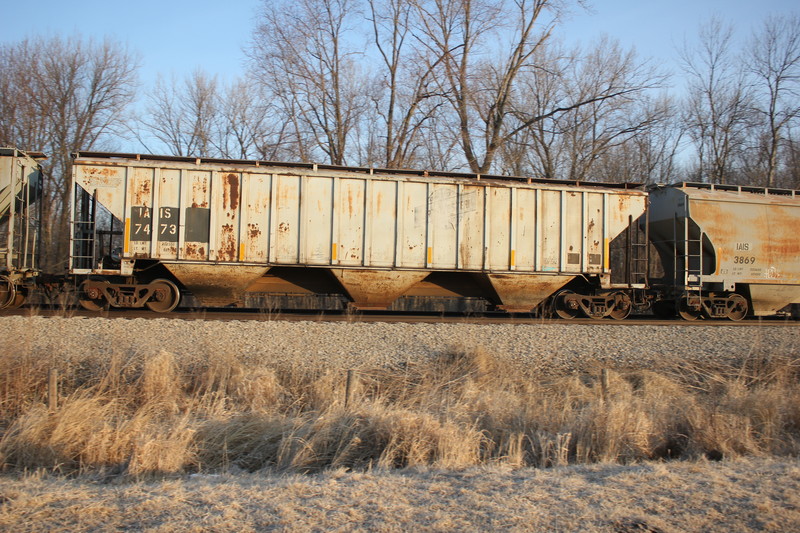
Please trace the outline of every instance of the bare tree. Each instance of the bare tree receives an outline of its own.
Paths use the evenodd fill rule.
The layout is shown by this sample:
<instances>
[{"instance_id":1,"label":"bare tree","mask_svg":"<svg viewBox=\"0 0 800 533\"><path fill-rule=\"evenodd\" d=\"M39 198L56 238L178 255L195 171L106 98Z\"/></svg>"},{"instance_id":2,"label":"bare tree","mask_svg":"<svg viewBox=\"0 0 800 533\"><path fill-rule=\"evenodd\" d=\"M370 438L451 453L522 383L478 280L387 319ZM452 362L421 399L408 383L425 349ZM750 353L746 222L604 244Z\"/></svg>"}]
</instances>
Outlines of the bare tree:
<instances>
[{"instance_id":1,"label":"bare tree","mask_svg":"<svg viewBox=\"0 0 800 533\"><path fill-rule=\"evenodd\" d=\"M663 79L649 63L638 60L633 50L623 51L618 42L605 37L589 47L590 51L586 54L576 51L573 55L578 58L567 71L565 92L569 102L586 102L581 105L564 112L557 119L561 124L562 137L567 146L566 154L569 173L566 177L571 180L589 180L597 178L593 174L596 162L604 155L658 126L666 117L665 108L651 105L648 100L648 90L661 84ZM597 95L615 94L613 98L598 98Z\"/></svg>"},{"instance_id":2,"label":"bare tree","mask_svg":"<svg viewBox=\"0 0 800 533\"><path fill-rule=\"evenodd\" d=\"M726 183L734 176L733 164L743 148L747 132L750 95L741 62L736 59L731 50L732 28L717 18L713 18L701 27L699 35L699 44L697 48L684 47L680 53L684 71L688 77L686 116L687 131L697 150L697 179L714 183Z\"/></svg>"},{"instance_id":3,"label":"bare tree","mask_svg":"<svg viewBox=\"0 0 800 533\"><path fill-rule=\"evenodd\" d=\"M285 126L275 119L273 109L262 96L256 85L248 80L236 80L226 88L220 98L217 117L214 144L217 153L222 157L240 159L255 158L265 160L275 160L279 158L282 136Z\"/></svg>"},{"instance_id":4,"label":"bare tree","mask_svg":"<svg viewBox=\"0 0 800 533\"><path fill-rule=\"evenodd\" d=\"M372 24L374 44L383 67L379 75L380 88L374 94L375 110L384 130L380 136L384 142L374 139L383 151L382 162L386 168L397 168L413 165L421 148L420 137L425 124L444 102L435 87L433 77L436 68L442 59L442 55L435 56L414 37L413 29L417 12L414 8L414 0L368 0L369 19Z\"/></svg>"},{"instance_id":5,"label":"bare tree","mask_svg":"<svg viewBox=\"0 0 800 533\"><path fill-rule=\"evenodd\" d=\"M800 189L800 140L796 135L797 132L789 128L786 137L785 149L781 154L781 160L784 171L779 174L779 181L778 185L789 188Z\"/></svg>"},{"instance_id":6,"label":"bare tree","mask_svg":"<svg viewBox=\"0 0 800 533\"><path fill-rule=\"evenodd\" d=\"M600 44L602 49L576 61L546 54L546 46L564 11L567 3L554 0L517 0L502 2L483 0L415 0L420 14L420 36L436 54L443 57L441 67L437 69L442 93L446 96L458 125L458 137L467 163L473 172L484 173L491 171L499 154L511 155L508 143L517 144L533 130L539 129L540 137L534 141L535 148L542 156L544 175L555 175L553 154L546 153L553 145L543 139L558 133L544 125L548 120L581 108L594 106L594 112L612 107L602 102L628 99L660 84L660 78L640 63L630 63L633 54L624 55L608 41ZM558 79L570 67L591 69L591 62L617 61L608 73L592 72L593 78L578 78L580 90L565 91ZM542 98L538 92L531 99L519 88L532 78L527 86L545 90ZM590 110L585 119L592 119Z\"/></svg>"},{"instance_id":7,"label":"bare tree","mask_svg":"<svg viewBox=\"0 0 800 533\"><path fill-rule=\"evenodd\" d=\"M566 52L558 42L552 40L548 45L538 50L534 57L535 68L522 77L519 91L520 97L517 107L519 115L509 122L509 128L517 133L505 145L514 152L513 174L520 175L528 173L550 179L562 177L564 146L563 140L564 128L561 119L563 114L551 114L550 110L567 101L568 84L566 80L568 71L574 68L574 63L579 59L573 54ZM527 122L531 116L543 117L531 123Z\"/></svg>"},{"instance_id":8,"label":"bare tree","mask_svg":"<svg viewBox=\"0 0 800 533\"><path fill-rule=\"evenodd\" d=\"M146 135L139 134L140 141L147 147L149 143L146 136L152 136L163 144L173 155L207 157L214 155L212 142L214 122L217 114L218 100L216 77L211 76L198 69L181 81L173 77L169 83L159 76L152 92L149 96L149 104L142 124Z\"/></svg>"},{"instance_id":9,"label":"bare tree","mask_svg":"<svg viewBox=\"0 0 800 533\"><path fill-rule=\"evenodd\" d=\"M348 153L348 143L356 124L367 104L365 78L358 70L354 57L353 38L345 39L350 18L354 13L353 0L302 0L291 2L287 1L265 1L263 11L248 53L255 67L259 81L271 89L293 128L299 145L310 142L323 153L332 164L345 164Z\"/></svg>"},{"instance_id":10,"label":"bare tree","mask_svg":"<svg viewBox=\"0 0 800 533\"><path fill-rule=\"evenodd\" d=\"M654 132L669 117L665 106L655 105L650 96L651 89L663 83L664 77L646 61L639 60L633 50L624 51L616 41L604 37L590 45L586 54L579 47L566 52L555 40L540 49L534 57L536 68L521 74L517 98L513 106L515 113L507 122L507 128L514 133L505 144L502 154L503 172L513 169L514 173L531 173L545 177L575 180L643 180L645 176L637 175L644 169L634 163L637 140ZM611 99L596 96L612 93L617 95ZM529 123L530 117L539 117L533 123Z\"/></svg>"},{"instance_id":11,"label":"bare tree","mask_svg":"<svg viewBox=\"0 0 800 533\"><path fill-rule=\"evenodd\" d=\"M764 124L763 145L764 186L771 187L775 185L778 162L778 155L783 133L791 122L800 117L800 17L796 15L788 17L770 17L765 20L760 30L752 35L748 48L748 69L754 77L754 89L756 93L755 109Z\"/></svg>"},{"instance_id":12,"label":"bare tree","mask_svg":"<svg viewBox=\"0 0 800 533\"><path fill-rule=\"evenodd\" d=\"M68 244L68 204L70 196L71 152L95 149L122 132L126 124L124 112L135 96L137 59L121 45L109 40L97 43L76 37L65 39L55 37L48 39L37 38L0 46L0 75L4 91L0 99L0 144L12 144L25 149L46 151L50 157L47 163L48 178L43 189L43 268L51 271L67 266L62 263Z\"/></svg>"},{"instance_id":13,"label":"bare tree","mask_svg":"<svg viewBox=\"0 0 800 533\"><path fill-rule=\"evenodd\" d=\"M474 173L486 173L491 169L498 151L508 138L504 128L516 80L522 70L531 66L529 60L549 36L554 24L553 20L542 22L547 11L557 14L558 3L551 0L514 0L514 9L506 10L508 4L482 0L415 0L415 6L418 11L420 28L418 38L428 46L432 57L441 58L441 65L437 70L442 94L446 95L458 125L458 138L467 164ZM505 51L495 46L501 34L496 31L513 20L512 35ZM479 59L493 47L497 55L493 60Z\"/></svg>"},{"instance_id":14,"label":"bare tree","mask_svg":"<svg viewBox=\"0 0 800 533\"><path fill-rule=\"evenodd\" d=\"M646 183L668 183L676 180L677 170L676 160L683 132L678 117L678 107L666 94L656 98L644 100L631 109L632 116L645 118L643 127L620 143L615 143L599 154L592 168L591 176L601 181L612 182L624 181Z\"/></svg>"}]
</instances>

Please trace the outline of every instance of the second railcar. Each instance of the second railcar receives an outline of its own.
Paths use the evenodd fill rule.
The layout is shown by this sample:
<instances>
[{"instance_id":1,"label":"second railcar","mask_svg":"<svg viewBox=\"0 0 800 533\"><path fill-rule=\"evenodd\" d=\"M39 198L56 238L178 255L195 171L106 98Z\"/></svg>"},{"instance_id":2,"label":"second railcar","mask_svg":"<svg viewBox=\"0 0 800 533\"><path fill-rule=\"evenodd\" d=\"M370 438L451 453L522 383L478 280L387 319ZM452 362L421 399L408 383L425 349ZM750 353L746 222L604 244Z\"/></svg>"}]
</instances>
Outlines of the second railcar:
<instances>
[{"instance_id":1,"label":"second railcar","mask_svg":"<svg viewBox=\"0 0 800 533\"><path fill-rule=\"evenodd\" d=\"M650 237L660 257L664 272L662 279L652 279L652 290L658 295L654 310L659 314L673 317L677 312L683 319L692 320L702 317L739 320L748 315L767 316L790 304L800 303L800 193L794 190L692 183L679 183L651 188L650 195L649 226Z\"/></svg>"},{"instance_id":2,"label":"second railcar","mask_svg":"<svg viewBox=\"0 0 800 533\"><path fill-rule=\"evenodd\" d=\"M187 291L208 307L240 302L246 292L281 294L341 294L357 309L381 309L404 297L432 296L482 298L499 308L513 312L529 312L560 290L580 280L581 291L562 291L558 309L568 317L582 310L592 316L623 318L631 310L625 289L644 286L640 280L612 278L612 241L646 212L647 194L640 187L458 174L294 164L99 153L76 153L73 168L74 188L70 272L87 277L80 290L81 303L91 310L107 305L170 311Z\"/></svg>"}]
</instances>

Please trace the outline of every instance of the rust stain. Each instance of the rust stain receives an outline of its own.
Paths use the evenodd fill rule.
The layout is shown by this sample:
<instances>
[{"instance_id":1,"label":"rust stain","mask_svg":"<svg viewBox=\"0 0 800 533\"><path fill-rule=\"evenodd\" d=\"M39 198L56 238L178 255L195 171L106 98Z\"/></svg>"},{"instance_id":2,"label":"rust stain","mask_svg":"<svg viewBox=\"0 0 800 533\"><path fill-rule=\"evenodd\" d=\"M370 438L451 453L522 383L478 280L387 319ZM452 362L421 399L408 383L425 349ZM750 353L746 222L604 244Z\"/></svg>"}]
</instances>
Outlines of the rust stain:
<instances>
[{"instance_id":1,"label":"rust stain","mask_svg":"<svg viewBox=\"0 0 800 533\"><path fill-rule=\"evenodd\" d=\"M218 251L218 260L227 261L235 261L237 256L236 236L234 232L234 226L231 224L224 224L221 229L222 229L220 244L220 247Z\"/></svg>"},{"instance_id":2,"label":"rust stain","mask_svg":"<svg viewBox=\"0 0 800 533\"><path fill-rule=\"evenodd\" d=\"M88 167L83 167L85 172L90 175L94 177L107 177L118 174L118 169L112 168L104 168L92 167L86 166Z\"/></svg>"},{"instance_id":3,"label":"rust stain","mask_svg":"<svg viewBox=\"0 0 800 533\"><path fill-rule=\"evenodd\" d=\"M290 229L290 225L289 224L285 222L281 222L278 226L278 230L283 233L287 233Z\"/></svg>"},{"instance_id":4,"label":"rust stain","mask_svg":"<svg viewBox=\"0 0 800 533\"><path fill-rule=\"evenodd\" d=\"M135 205L150 206L151 184L150 180L141 179L136 181L137 183L134 192L134 199L133 204Z\"/></svg>"},{"instance_id":5,"label":"rust stain","mask_svg":"<svg viewBox=\"0 0 800 533\"><path fill-rule=\"evenodd\" d=\"M116 186L120 180L119 169L113 168L101 168L88 166L83 168L84 178L87 182L99 187L106 186Z\"/></svg>"},{"instance_id":6,"label":"rust stain","mask_svg":"<svg viewBox=\"0 0 800 533\"><path fill-rule=\"evenodd\" d=\"M207 199L208 195L208 183L206 178L192 180L192 208L208 208L209 204Z\"/></svg>"},{"instance_id":7,"label":"rust stain","mask_svg":"<svg viewBox=\"0 0 800 533\"><path fill-rule=\"evenodd\" d=\"M277 188L277 196L276 200L279 205L291 205L297 201L297 195L296 190L292 183L287 183L282 180L279 180Z\"/></svg>"},{"instance_id":8,"label":"rust stain","mask_svg":"<svg viewBox=\"0 0 800 533\"><path fill-rule=\"evenodd\" d=\"M206 252L204 247L196 244L187 243L184 248L185 258L191 260L206 260Z\"/></svg>"},{"instance_id":9,"label":"rust stain","mask_svg":"<svg viewBox=\"0 0 800 533\"><path fill-rule=\"evenodd\" d=\"M352 217L354 212L353 207L353 197L352 190L348 190L347 200L348 202L348 216Z\"/></svg>"},{"instance_id":10,"label":"rust stain","mask_svg":"<svg viewBox=\"0 0 800 533\"><path fill-rule=\"evenodd\" d=\"M261 231L259 228L258 224L250 223L248 225L248 233L250 238L252 239L256 239L261 235Z\"/></svg>"},{"instance_id":11,"label":"rust stain","mask_svg":"<svg viewBox=\"0 0 800 533\"><path fill-rule=\"evenodd\" d=\"M223 179L223 209L234 211L238 208L239 202L239 175L232 173L228 173Z\"/></svg>"}]
</instances>

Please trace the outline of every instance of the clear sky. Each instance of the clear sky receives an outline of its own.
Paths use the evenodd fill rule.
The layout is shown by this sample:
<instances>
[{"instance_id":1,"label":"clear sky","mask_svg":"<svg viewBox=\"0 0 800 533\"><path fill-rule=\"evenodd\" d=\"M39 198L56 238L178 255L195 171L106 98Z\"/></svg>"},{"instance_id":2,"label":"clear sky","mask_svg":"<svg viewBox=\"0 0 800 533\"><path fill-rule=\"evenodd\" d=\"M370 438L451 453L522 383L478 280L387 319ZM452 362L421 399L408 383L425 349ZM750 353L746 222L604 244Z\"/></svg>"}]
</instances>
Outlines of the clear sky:
<instances>
[{"instance_id":1,"label":"clear sky","mask_svg":"<svg viewBox=\"0 0 800 533\"><path fill-rule=\"evenodd\" d=\"M129 45L130 49L140 54L142 67L140 72L143 83L148 86L157 74L182 76L199 67L225 81L242 74L245 68L242 47L246 45L254 25L254 17L263 0L39 0L35 2L16 0L0 0L0 43L14 42L29 36L60 34L66 36L79 33L84 37L102 38L109 36ZM675 47L685 39L694 40L699 23L716 14L733 23L740 38L747 38L753 26L769 14L800 11L800 1L790 0L594 0L591 12L576 10L558 33L568 42L579 41L586 43L603 33L620 40L624 47L635 46L641 56L650 57L674 70Z\"/></svg>"}]
</instances>

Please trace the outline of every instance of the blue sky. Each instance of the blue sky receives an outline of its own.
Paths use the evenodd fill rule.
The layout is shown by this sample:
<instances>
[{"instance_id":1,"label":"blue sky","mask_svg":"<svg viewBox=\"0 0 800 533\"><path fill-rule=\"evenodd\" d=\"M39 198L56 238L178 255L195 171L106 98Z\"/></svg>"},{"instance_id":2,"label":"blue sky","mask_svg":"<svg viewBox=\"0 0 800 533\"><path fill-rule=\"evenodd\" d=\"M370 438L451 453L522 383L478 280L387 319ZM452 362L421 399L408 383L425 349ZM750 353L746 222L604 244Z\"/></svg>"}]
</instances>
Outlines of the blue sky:
<instances>
[{"instance_id":1,"label":"blue sky","mask_svg":"<svg viewBox=\"0 0 800 533\"><path fill-rule=\"evenodd\" d=\"M255 15L263 0L140 0L133 2L114 0L42 0L32 3L15 0L0 0L2 16L0 42L14 42L28 36L80 33L84 37L102 38L109 36L126 43L141 56L141 80L147 86L158 74L182 76L199 67L225 81L242 74L245 70L243 49L253 28ZM650 57L674 71L675 47L685 39L694 40L699 23L716 13L734 24L739 38L746 38L754 25L768 15L800 11L797 0L594 0L591 13L576 10L558 33L568 42L580 41L586 43L604 33L620 40L624 47L635 46L641 56Z\"/></svg>"}]
</instances>

